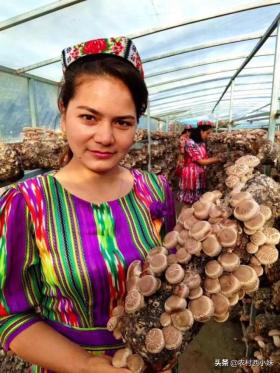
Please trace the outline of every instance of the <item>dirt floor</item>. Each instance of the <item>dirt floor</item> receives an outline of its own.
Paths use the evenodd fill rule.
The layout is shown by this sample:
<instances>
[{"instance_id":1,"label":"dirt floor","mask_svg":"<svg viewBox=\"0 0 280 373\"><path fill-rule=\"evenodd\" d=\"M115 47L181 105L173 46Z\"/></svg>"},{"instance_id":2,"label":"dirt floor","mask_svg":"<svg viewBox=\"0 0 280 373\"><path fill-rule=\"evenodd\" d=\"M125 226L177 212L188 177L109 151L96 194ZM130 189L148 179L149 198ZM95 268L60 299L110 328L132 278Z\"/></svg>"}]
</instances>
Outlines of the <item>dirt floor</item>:
<instances>
[{"instance_id":1,"label":"dirt floor","mask_svg":"<svg viewBox=\"0 0 280 373\"><path fill-rule=\"evenodd\" d=\"M180 359L179 368L179 373L212 373L221 372L232 373L236 371L236 368L230 368L230 361L234 360L238 360L245 356L245 346L241 339L242 335L241 327L239 321L228 321L224 323L217 323L213 321L210 321L203 326L199 333L189 345L186 350L182 355ZM215 366L215 364L222 362L222 358L228 361L228 367Z\"/></svg>"}]
</instances>

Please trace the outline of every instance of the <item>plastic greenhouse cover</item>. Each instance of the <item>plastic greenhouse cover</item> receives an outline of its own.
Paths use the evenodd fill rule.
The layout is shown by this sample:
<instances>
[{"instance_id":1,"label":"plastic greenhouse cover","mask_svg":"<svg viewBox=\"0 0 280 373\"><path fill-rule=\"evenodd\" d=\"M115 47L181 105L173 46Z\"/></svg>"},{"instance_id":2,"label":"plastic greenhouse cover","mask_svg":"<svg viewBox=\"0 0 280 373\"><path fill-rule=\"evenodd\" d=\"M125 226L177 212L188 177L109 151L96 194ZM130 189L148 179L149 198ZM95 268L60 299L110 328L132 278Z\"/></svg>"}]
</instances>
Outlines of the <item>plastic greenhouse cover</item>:
<instances>
[{"instance_id":1,"label":"plastic greenhouse cover","mask_svg":"<svg viewBox=\"0 0 280 373\"><path fill-rule=\"evenodd\" d=\"M151 101L150 109L152 115L169 115L170 111L183 110L186 102L186 108L193 106L192 112L210 113L230 79L257 43L280 11L280 5L277 1L219 0L206 1L202 0L145 0L141 1L135 0L102 0L97 4L96 0L88 0L0 32L1 51L0 56L0 65L15 69L21 68L60 56L61 48L94 38L121 35L136 36L146 30L173 24L179 24L189 19L209 18L214 14L226 12L231 8L252 7L256 4L275 4L268 6L249 10L205 20L135 38L135 42L144 62L144 68ZM234 115L252 110L252 106L264 105L270 102L275 43L275 39L272 35L248 65L235 80L234 99L232 110ZM52 2L41 0L10 0L0 5L0 22ZM28 71L28 73L49 79L57 82L61 80L61 63L54 63L49 65ZM226 115L229 109L229 91L217 109L217 114ZM53 102L54 89L49 89L50 95L48 102ZM56 115L54 110L51 115L51 120ZM200 92L206 97L198 97ZM245 87L247 92L241 93ZM43 102L41 97L38 102Z\"/></svg>"}]
</instances>

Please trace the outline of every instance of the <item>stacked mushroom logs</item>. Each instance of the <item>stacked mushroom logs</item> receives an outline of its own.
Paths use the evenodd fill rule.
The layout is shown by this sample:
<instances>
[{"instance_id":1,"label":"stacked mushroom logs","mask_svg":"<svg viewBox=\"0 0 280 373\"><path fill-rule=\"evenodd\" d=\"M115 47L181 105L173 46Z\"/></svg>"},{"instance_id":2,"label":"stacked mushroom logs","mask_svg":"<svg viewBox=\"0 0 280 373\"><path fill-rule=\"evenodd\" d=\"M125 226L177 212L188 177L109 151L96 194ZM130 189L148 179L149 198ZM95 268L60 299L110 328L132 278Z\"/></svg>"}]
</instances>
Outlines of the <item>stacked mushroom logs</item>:
<instances>
[{"instance_id":1,"label":"stacked mushroom logs","mask_svg":"<svg viewBox=\"0 0 280 373\"><path fill-rule=\"evenodd\" d=\"M259 205L248 192L231 193L229 198L221 199L222 195L220 191L206 192L192 207L183 209L179 216L174 230L165 236L162 247L157 247L151 250L142 266L140 261L133 262L128 269L127 278L127 293L124 306L119 306L113 310L112 316L108 323L108 329L112 331L116 337L124 340L128 347L117 352L112 361L115 366L129 367L132 371L139 372L143 371L146 363L156 371L172 367L176 361L179 354L198 331L201 325L212 318L218 322L223 322L228 319L231 308L246 294L250 294L258 289L259 279L263 272L262 266L274 263L278 257L278 252L275 246L280 240L280 234L276 229L264 226L272 213L268 207ZM132 367L131 359L136 362L137 369ZM246 255L239 255L246 250Z\"/></svg>"}]
</instances>

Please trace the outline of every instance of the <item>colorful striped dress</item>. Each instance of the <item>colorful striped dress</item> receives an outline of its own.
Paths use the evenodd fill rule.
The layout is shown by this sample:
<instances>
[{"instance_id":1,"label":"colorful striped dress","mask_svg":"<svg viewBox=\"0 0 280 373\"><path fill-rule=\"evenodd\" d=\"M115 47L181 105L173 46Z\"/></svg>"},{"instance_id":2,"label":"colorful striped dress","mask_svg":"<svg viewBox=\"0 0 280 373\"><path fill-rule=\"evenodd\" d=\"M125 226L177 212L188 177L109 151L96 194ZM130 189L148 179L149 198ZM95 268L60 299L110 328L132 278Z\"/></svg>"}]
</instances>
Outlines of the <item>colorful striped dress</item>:
<instances>
[{"instance_id":1,"label":"colorful striped dress","mask_svg":"<svg viewBox=\"0 0 280 373\"><path fill-rule=\"evenodd\" d=\"M196 161L209 158L208 157L206 148L206 144L204 142L200 143L196 143L191 139L187 139L185 146L185 152L184 165L182 169L181 176L179 181L179 185L178 200L185 203L190 204L196 202L205 191L206 187L206 176L205 167L198 164Z\"/></svg>"},{"instance_id":2,"label":"colorful striped dress","mask_svg":"<svg viewBox=\"0 0 280 373\"><path fill-rule=\"evenodd\" d=\"M1 198L0 205L0 342L7 351L14 337L34 323L43 320L65 336L90 351L111 353L122 346L122 342L114 338L111 332L106 330L106 325L112 309L125 297L125 275L127 267L132 260L144 258L150 249L161 244L162 237L168 231L172 229L175 223L175 214L172 194L167 181L164 177L137 170L131 170L134 180L133 189L124 197L98 205L86 201L68 192L52 174L45 175L30 179L9 189ZM32 372L47 372L42 368L34 367Z\"/></svg>"}]
</instances>

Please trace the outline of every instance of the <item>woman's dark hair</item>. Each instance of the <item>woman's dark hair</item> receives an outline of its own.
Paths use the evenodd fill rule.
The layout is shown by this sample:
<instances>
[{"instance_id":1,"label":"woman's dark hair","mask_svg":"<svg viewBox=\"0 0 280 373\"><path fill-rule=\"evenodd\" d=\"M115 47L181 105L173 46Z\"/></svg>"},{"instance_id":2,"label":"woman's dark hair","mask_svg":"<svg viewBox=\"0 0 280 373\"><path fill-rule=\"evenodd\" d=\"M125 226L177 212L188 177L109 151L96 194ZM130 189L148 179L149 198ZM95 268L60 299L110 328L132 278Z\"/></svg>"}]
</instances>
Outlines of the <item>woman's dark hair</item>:
<instances>
[{"instance_id":1,"label":"woman's dark hair","mask_svg":"<svg viewBox=\"0 0 280 373\"><path fill-rule=\"evenodd\" d=\"M60 90L58 101L59 109L62 103L66 109L69 103L69 102L74 96L79 77L83 75L108 75L120 79L128 88L132 96L136 109L137 121L140 117L144 113L147 107L148 91L144 81L135 67L123 58L117 56L106 54L98 54L96 55L91 55L83 57L74 62L66 69L63 81Z\"/></svg>"},{"instance_id":2,"label":"woman's dark hair","mask_svg":"<svg viewBox=\"0 0 280 373\"><path fill-rule=\"evenodd\" d=\"M201 137L201 131L206 131L213 128L211 127L213 126L206 125L202 125L196 128L191 129L190 135L190 139L191 139L197 143L202 143L203 141Z\"/></svg>"},{"instance_id":3,"label":"woman's dark hair","mask_svg":"<svg viewBox=\"0 0 280 373\"><path fill-rule=\"evenodd\" d=\"M191 129L189 129L185 128L181 133L180 136L184 135L186 133L191 131Z\"/></svg>"}]
</instances>

